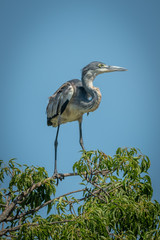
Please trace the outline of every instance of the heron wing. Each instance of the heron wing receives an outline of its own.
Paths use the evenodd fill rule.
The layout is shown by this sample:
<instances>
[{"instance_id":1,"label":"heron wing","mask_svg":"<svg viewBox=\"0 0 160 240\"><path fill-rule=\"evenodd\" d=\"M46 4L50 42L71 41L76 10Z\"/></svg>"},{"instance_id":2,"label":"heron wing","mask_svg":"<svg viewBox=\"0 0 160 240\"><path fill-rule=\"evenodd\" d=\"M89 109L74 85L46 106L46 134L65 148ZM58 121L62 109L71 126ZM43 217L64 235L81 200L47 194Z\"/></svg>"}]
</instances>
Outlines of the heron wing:
<instances>
[{"instance_id":1,"label":"heron wing","mask_svg":"<svg viewBox=\"0 0 160 240\"><path fill-rule=\"evenodd\" d=\"M70 82L66 82L50 97L49 98L49 102L46 110L47 114L47 123L48 125L52 125L51 120L53 118L57 117L57 116L62 114L66 108L72 97L74 92L74 89Z\"/></svg>"}]
</instances>

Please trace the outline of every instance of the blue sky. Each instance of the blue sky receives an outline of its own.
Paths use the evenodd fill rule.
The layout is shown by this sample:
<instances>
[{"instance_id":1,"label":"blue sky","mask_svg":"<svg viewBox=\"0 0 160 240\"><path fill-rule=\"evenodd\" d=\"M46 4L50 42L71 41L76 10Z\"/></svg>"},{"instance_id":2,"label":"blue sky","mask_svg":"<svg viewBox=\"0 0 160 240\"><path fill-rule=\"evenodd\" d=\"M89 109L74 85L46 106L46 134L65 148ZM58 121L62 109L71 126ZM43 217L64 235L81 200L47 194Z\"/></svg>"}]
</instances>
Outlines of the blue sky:
<instances>
[{"instance_id":1,"label":"blue sky","mask_svg":"<svg viewBox=\"0 0 160 240\"><path fill-rule=\"evenodd\" d=\"M160 4L158 0L153 1L103 0L99 1L91 0L58 1L50 0L44 1L40 0L28 1L14 0L16 1L0 0L0 23L1 27L0 48L0 97L1 113L0 124L1 128L0 141L1 150L0 158L7 162L11 158L15 157L22 164L44 166L51 177L53 171L55 128L47 127L45 110L50 96L65 82L74 78L81 78L81 69L91 61L101 61L110 65L115 65L127 68L127 72L106 73L98 76L93 84L101 89L102 100L98 110L84 117L83 126L83 134L86 150L99 149L112 156L118 147L137 147L151 159L151 165L150 174L152 179L155 199L159 200L160 194L160 177L159 173L160 165L159 156L160 134L160 93L159 66L160 46L160 17L159 10ZM77 122L73 122L61 126L59 135L58 158L58 172L72 172L72 164L80 158L79 131ZM58 185L57 195L77 188L79 178L65 180Z\"/></svg>"}]
</instances>

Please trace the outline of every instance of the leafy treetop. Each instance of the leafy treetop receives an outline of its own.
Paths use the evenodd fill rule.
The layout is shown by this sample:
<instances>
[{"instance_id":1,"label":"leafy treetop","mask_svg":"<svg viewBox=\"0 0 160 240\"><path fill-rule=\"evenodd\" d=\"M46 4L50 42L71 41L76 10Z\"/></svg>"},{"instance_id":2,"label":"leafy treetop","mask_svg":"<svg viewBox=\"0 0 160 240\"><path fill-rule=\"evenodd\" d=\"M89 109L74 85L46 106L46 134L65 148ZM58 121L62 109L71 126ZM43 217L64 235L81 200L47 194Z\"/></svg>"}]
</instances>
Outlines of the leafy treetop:
<instances>
[{"instance_id":1,"label":"leafy treetop","mask_svg":"<svg viewBox=\"0 0 160 240\"><path fill-rule=\"evenodd\" d=\"M73 169L73 173L65 173L64 177L73 177L78 175L81 177L80 188L55 198L56 188L56 182L53 177L49 177L45 169L40 167L21 165L12 158L6 166L1 160L0 180L3 188L4 183L7 179L9 183L7 187L0 190L0 207L1 211L0 220L2 227L0 233L1 239L17 239L22 240L39 239L43 240L50 239L109 239L160 239L160 205L156 200L152 201L153 190L148 172L150 165L150 159L135 148L118 148L115 155L112 157L107 155L101 151L83 151L81 159L74 164ZM47 217L45 218L39 214L39 210L47 206ZM83 193L80 198L76 197L76 193ZM56 213L52 210L56 209Z\"/></svg>"}]
</instances>

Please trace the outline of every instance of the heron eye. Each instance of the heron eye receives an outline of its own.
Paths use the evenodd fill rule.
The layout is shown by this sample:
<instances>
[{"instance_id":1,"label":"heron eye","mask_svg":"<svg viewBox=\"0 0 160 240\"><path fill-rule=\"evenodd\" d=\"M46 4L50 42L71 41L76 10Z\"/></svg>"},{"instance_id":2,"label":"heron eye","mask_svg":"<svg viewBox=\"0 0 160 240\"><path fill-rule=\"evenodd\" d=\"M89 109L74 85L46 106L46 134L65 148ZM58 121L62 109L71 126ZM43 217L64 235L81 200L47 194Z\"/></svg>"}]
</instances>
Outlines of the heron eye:
<instances>
[{"instance_id":1,"label":"heron eye","mask_svg":"<svg viewBox=\"0 0 160 240\"><path fill-rule=\"evenodd\" d=\"M101 64L98 64L99 69L100 68L105 66L105 65L100 63Z\"/></svg>"}]
</instances>

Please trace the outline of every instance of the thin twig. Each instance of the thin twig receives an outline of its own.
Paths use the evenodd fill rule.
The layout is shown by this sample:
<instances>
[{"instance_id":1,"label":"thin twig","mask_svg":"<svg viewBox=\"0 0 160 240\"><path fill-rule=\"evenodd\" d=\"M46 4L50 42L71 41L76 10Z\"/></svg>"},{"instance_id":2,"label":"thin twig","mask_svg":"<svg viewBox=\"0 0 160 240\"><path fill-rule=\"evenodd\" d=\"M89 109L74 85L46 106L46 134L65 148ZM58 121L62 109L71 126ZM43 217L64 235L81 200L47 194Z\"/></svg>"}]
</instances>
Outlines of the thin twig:
<instances>
[{"instance_id":1,"label":"thin twig","mask_svg":"<svg viewBox=\"0 0 160 240\"><path fill-rule=\"evenodd\" d=\"M102 201L106 203L109 203L107 201L98 195L97 195L93 192L91 192L91 191L87 189L88 192L93 196L98 198Z\"/></svg>"},{"instance_id":2,"label":"thin twig","mask_svg":"<svg viewBox=\"0 0 160 240\"><path fill-rule=\"evenodd\" d=\"M108 190L108 194L118 188L122 187L124 185L121 184L119 185L116 187L115 187L109 191Z\"/></svg>"},{"instance_id":3,"label":"thin twig","mask_svg":"<svg viewBox=\"0 0 160 240\"><path fill-rule=\"evenodd\" d=\"M91 185L92 184L96 187L98 188L103 192L109 197L110 197L109 193L104 190L104 189L93 182L93 184L91 181Z\"/></svg>"},{"instance_id":4,"label":"thin twig","mask_svg":"<svg viewBox=\"0 0 160 240\"><path fill-rule=\"evenodd\" d=\"M108 227L106 227L106 228L108 235L112 236L118 239L122 239L120 237L114 234L109 232Z\"/></svg>"}]
</instances>

